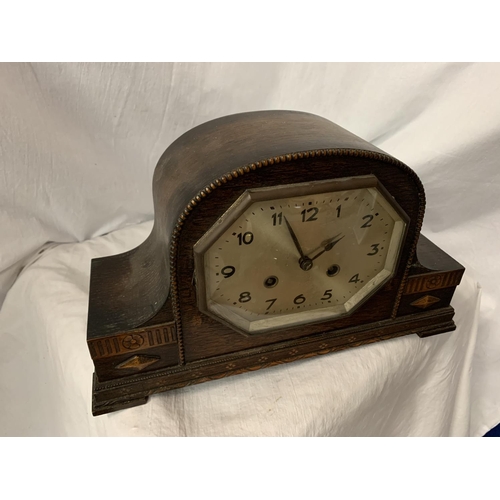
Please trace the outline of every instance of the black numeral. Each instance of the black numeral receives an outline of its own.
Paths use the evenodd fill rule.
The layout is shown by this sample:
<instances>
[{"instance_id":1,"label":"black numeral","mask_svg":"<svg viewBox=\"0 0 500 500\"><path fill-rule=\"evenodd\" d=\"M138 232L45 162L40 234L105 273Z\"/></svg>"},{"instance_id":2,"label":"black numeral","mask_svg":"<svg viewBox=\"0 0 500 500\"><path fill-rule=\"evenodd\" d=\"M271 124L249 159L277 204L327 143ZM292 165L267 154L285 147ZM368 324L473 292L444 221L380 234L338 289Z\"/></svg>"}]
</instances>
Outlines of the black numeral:
<instances>
[{"instance_id":1,"label":"black numeral","mask_svg":"<svg viewBox=\"0 0 500 500\"><path fill-rule=\"evenodd\" d=\"M306 222L318 220L316 216L318 215L319 209L315 207L313 207L308 209L304 209L301 213L302 217L302 222ZM306 214L310 213L311 212L312 212L312 216L311 214L306 220Z\"/></svg>"},{"instance_id":2,"label":"black numeral","mask_svg":"<svg viewBox=\"0 0 500 500\"><path fill-rule=\"evenodd\" d=\"M332 289L330 289L325 291L323 297L322 296L321 300L328 300L332 298Z\"/></svg>"},{"instance_id":3,"label":"black numeral","mask_svg":"<svg viewBox=\"0 0 500 500\"><path fill-rule=\"evenodd\" d=\"M364 220L366 220L366 222L360 227L362 228L366 228L371 227L371 221L372 221L374 217L371 215L367 215L361 218Z\"/></svg>"},{"instance_id":4,"label":"black numeral","mask_svg":"<svg viewBox=\"0 0 500 500\"><path fill-rule=\"evenodd\" d=\"M266 310L268 310L273 306L277 299L275 298L276 299L271 299L264 301L266 302L270 302L270 303Z\"/></svg>"},{"instance_id":5,"label":"black numeral","mask_svg":"<svg viewBox=\"0 0 500 500\"><path fill-rule=\"evenodd\" d=\"M340 205L336 208L337 214L337 218L341 217L340 216L341 210L341 205Z\"/></svg>"},{"instance_id":6,"label":"black numeral","mask_svg":"<svg viewBox=\"0 0 500 500\"><path fill-rule=\"evenodd\" d=\"M354 283L358 283L360 281L359 276L359 274L355 274L354 277L353 275L349 281L350 282Z\"/></svg>"},{"instance_id":7,"label":"black numeral","mask_svg":"<svg viewBox=\"0 0 500 500\"><path fill-rule=\"evenodd\" d=\"M253 233L251 232L245 232L244 234L240 233L237 234L237 237L239 241L239 245L246 244L244 245L248 245L251 244L254 238Z\"/></svg>"},{"instance_id":8,"label":"black numeral","mask_svg":"<svg viewBox=\"0 0 500 500\"><path fill-rule=\"evenodd\" d=\"M298 305L304 303L306 300L306 298L301 294L294 298L294 303Z\"/></svg>"},{"instance_id":9,"label":"black numeral","mask_svg":"<svg viewBox=\"0 0 500 500\"><path fill-rule=\"evenodd\" d=\"M275 212L272 216L273 222L273 226L280 225L282 224L282 220L283 216L281 211L280 213L276 214Z\"/></svg>"},{"instance_id":10,"label":"black numeral","mask_svg":"<svg viewBox=\"0 0 500 500\"><path fill-rule=\"evenodd\" d=\"M372 251L369 253L366 254L369 256L373 256L377 254L379 250L379 244L373 244L372 246L371 244Z\"/></svg>"},{"instance_id":11,"label":"black numeral","mask_svg":"<svg viewBox=\"0 0 500 500\"><path fill-rule=\"evenodd\" d=\"M224 266L226 267L222 268L221 273L224 277L224 278L228 278L234 275L235 271L235 267L231 266Z\"/></svg>"},{"instance_id":12,"label":"black numeral","mask_svg":"<svg viewBox=\"0 0 500 500\"><path fill-rule=\"evenodd\" d=\"M249 302L251 299L250 292L243 292L240 294L239 301L241 303Z\"/></svg>"}]
</instances>

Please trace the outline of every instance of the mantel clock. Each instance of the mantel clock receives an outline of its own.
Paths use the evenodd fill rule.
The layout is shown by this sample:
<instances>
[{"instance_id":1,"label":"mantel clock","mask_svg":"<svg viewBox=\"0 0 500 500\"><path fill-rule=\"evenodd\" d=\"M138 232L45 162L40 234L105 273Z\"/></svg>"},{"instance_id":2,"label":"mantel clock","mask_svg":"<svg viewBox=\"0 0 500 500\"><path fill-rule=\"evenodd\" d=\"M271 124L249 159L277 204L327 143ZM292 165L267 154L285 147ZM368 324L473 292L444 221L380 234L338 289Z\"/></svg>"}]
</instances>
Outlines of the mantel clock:
<instances>
[{"instance_id":1,"label":"mantel clock","mask_svg":"<svg viewBox=\"0 0 500 500\"><path fill-rule=\"evenodd\" d=\"M425 204L424 188L416 174L403 163L328 120L308 113L289 111L263 111L226 116L195 127L176 140L160 158L153 177L155 218L153 230L145 242L127 253L92 260L88 323L88 345L95 367L93 387L93 415L97 415L145 403L151 394L408 334L426 337L455 329L450 301L465 269L420 233Z\"/></svg>"}]
</instances>

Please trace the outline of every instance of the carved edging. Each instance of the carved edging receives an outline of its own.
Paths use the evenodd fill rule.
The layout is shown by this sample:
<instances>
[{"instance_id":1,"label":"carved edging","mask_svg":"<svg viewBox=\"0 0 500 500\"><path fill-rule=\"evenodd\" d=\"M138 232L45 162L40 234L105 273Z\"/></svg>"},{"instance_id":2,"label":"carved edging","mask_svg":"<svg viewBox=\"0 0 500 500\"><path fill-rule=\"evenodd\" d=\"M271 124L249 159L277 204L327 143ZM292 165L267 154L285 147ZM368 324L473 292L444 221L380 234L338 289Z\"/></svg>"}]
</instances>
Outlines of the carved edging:
<instances>
[{"instance_id":1,"label":"carved edging","mask_svg":"<svg viewBox=\"0 0 500 500\"><path fill-rule=\"evenodd\" d=\"M112 384L97 391L94 383L93 398L93 405L96 410L111 405L117 405L119 410L120 401L126 403L130 401L136 401L154 394L168 390L173 390L209 381L218 380L229 376L241 374L287 363L314 357L374 343L380 341L393 339L412 334L416 334L420 337L423 332L426 336L453 331L456 327L454 321L450 319L430 327L424 326L390 333L379 336L334 346L311 352L307 350L309 345L302 346L305 351L301 353L299 349L291 349L288 356L284 359L281 355L276 359L266 363L266 356L262 356L258 359L245 366L241 366L234 370L228 370L229 365L223 366L227 361L217 363L223 371L205 375L200 372L193 372L193 378L170 383L147 389L141 389L136 392L124 394L123 396L113 397L107 400L97 401L96 396L99 391L116 388ZM253 354L254 359L259 354ZM139 380L135 378L134 383Z\"/></svg>"},{"instance_id":2,"label":"carved edging","mask_svg":"<svg viewBox=\"0 0 500 500\"><path fill-rule=\"evenodd\" d=\"M119 332L113 336L88 340L87 342L91 356L94 361L115 356L142 351L152 347L157 347L165 345L172 345L177 343L176 323L173 321L160 324L150 328L139 328L124 332Z\"/></svg>"},{"instance_id":3,"label":"carved edging","mask_svg":"<svg viewBox=\"0 0 500 500\"><path fill-rule=\"evenodd\" d=\"M463 270L459 270L443 272L435 272L422 275L412 276L407 283L404 290L404 295L409 295L417 293L453 287L459 285L463 274Z\"/></svg>"},{"instance_id":4,"label":"carved edging","mask_svg":"<svg viewBox=\"0 0 500 500\"><path fill-rule=\"evenodd\" d=\"M425 206L425 192L421 181L415 172L409 167L394 157L381 153L364 150L352 149L332 148L299 152L282 155L251 163L228 172L214 180L194 196L180 215L172 232L170 243L170 271L171 281L170 288L172 296L172 308L177 331L180 364L184 365L185 361L182 326L178 293L177 268L177 253L179 240L183 225L193 208L217 188L238 177L253 172L260 168L305 158L313 158L317 156L349 156L360 157L377 160L393 165L402 170L415 183L420 199L416 224L415 238L411 246L406 267L397 294L391 318L395 318L403 294L418 242L418 239L423 221Z\"/></svg>"},{"instance_id":5,"label":"carved edging","mask_svg":"<svg viewBox=\"0 0 500 500\"><path fill-rule=\"evenodd\" d=\"M348 344L337 346L319 351L311 352L276 360L265 364L255 365L248 367L243 367L233 371L226 371L212 375L208 375L203 377L180 382L170 385L168 390L176 389L205 382L222 379L231 376L258 370L283 364L327 354L374 343L381 341L393 339L412 334L420 335L418 334L425 331L426 335L434 335L451 331L455 329L455 325L452 320L433 329L426 327L419 328L412 331L399 332ZM149 391L148 395L163 391L157 388Z\"/></svg>"},{"instance_id":6,"label":"carved edging","mask_svg":"<svg viewBox=\"0 0 500 500\"><path fill-rule=\"evenodd\" d=\"M173 376L191 371L202 370L211 366L231 364L254 357L272 357L281 352L288 350L307 351L311 348L317 346L322 352L327 349L324 353L340 350L344 344L346 348L370 343L369 339L374 338L374 342L388 338L401 336L405 334L418 333L428 330L434 330L443 325L453 316L454 312L452 306L446 306L436 315L436 311L428 312L428 311L412 314L413 324L423 322L423 325L412 328L405 328L408 322L408 317L400 317L395 321L390 319L380 322L381 329L387 326L393 329L382 336L373 337L373 328L351 327L342 331L331 330L311 336L283 341L279 343L256 347L242 351L188 363L187 365L176 365L140 375L135 375L114 380L100 382L94 384L94 393L100 392L127 386L131 383L144 382L154 379ZM429 319L433 319L433 324L424 326ZM407 332L400 335L399 332Z\"/></svg>"}]
</instances>

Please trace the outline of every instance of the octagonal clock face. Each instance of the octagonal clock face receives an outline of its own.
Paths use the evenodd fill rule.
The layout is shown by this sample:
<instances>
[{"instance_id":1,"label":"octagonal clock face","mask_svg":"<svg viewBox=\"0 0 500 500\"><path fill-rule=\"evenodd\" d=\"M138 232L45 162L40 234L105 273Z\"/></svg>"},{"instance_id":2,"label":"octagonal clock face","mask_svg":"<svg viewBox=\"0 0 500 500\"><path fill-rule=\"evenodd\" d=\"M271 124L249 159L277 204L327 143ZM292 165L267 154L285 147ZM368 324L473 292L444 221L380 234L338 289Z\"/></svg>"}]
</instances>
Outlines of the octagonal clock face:
<instances>
[{"instance_id":1,"label":"octagonal clock face","mask_svg":"<svg viewBox=\"0 0 500 500\"><path fill-rule=\"evenodd\" d=\"M395 272L409 218L375 177L366 176L247 190L194 246L195 270L198 304L201 311L245 334L261 333L299 325L329 320L350 314L385 284Z\"/></svg>"}]
</instances>

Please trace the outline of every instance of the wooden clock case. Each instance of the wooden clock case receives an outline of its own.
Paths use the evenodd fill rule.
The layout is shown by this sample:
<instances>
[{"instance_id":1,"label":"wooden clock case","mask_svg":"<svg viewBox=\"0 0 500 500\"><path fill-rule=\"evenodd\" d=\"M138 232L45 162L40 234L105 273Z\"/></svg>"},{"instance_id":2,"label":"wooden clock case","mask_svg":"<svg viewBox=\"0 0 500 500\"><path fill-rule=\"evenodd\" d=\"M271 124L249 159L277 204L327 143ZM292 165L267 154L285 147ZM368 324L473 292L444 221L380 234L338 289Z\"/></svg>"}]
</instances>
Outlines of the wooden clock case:
<instances>
[{"instance_id":1,"label":"wooden clock case","mask_svg":"<svg viewBox=\"0 0 500 500\"><path fill-rule=\"evenodd\" d=\"M463 267L420 234L425 205L424 189L417 175L403 163L328 120L311 114L292 111L262 111L228 116L205 123L185 133L168 148L159 160L153 179L155 218L153 230L145 242L127 253L92 260L90 287L87 340L95 367L92 412L97 415L145 403L151 394L240 373L413 333L425 337L455 329L450 301L464 271ZM392 279L351 315L319 323L251 336L243 335L198 311L194 273L193 246L246 189L365 175L376 177L410 218L398 265Z\"/></svg>"}]
</instances>

